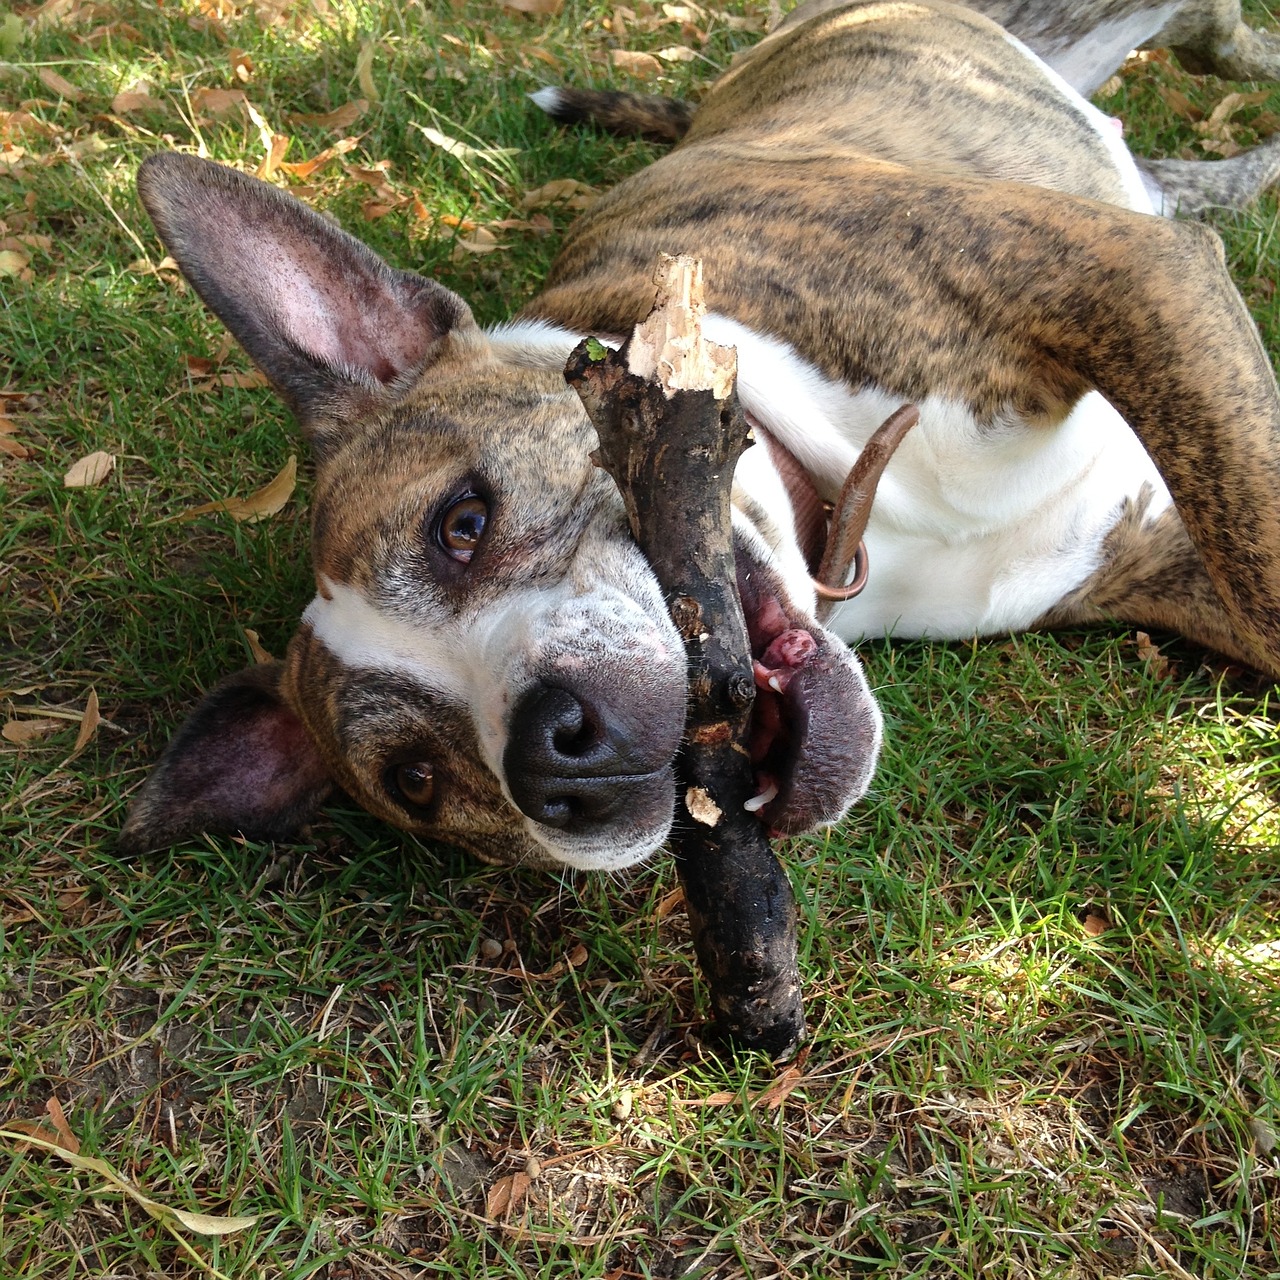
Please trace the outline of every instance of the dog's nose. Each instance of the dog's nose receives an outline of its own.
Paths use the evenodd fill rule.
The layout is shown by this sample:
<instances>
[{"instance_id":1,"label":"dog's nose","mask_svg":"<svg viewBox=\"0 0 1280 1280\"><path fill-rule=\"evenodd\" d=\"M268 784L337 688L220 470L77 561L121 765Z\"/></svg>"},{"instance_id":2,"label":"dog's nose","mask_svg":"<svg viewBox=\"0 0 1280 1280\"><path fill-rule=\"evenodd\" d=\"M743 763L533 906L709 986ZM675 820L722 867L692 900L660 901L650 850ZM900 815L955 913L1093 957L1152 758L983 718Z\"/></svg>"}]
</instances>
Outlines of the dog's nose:
<instances>
[{"instance_id":1,"label":"dog's nose","mask_svg":"<svg viewBox=\"0 0 1280 1280\"><path fill-rule=\"evenodd\" d=\"M563 830L581 831L619 819L652 784L654 773L669 765L671 749L666 743L667 734L649 734L603 702L584 699L563 687L538 685L522 697L509 720L509 737L503 760L508 787L519 809L535 822Z\"/></svg>"}]
</instances>

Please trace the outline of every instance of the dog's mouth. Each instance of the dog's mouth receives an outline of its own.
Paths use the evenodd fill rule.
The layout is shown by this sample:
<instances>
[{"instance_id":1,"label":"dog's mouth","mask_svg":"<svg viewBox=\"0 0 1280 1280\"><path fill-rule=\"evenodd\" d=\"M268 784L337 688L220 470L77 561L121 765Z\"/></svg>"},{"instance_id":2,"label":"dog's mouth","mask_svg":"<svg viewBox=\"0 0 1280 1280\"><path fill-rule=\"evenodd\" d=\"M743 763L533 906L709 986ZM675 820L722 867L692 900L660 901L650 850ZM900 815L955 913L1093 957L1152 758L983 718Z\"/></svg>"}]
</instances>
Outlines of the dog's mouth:
<instances>
[{"instance_id":1,"label":"dog's mouth","mask_svg":"<svg viewBox=\"0 0 1280 1280\"><path fill-rule=\"evenodd\" d=\"M756 691L748 746L756 780L756 794L747 804L776 834L796 833L836 818L867 789L879 746L879 715L856 660L846 646L790 601L775 573L759 563L740 543L735 549L737 582L748 632Z\"/></svg>"}]
</instances>

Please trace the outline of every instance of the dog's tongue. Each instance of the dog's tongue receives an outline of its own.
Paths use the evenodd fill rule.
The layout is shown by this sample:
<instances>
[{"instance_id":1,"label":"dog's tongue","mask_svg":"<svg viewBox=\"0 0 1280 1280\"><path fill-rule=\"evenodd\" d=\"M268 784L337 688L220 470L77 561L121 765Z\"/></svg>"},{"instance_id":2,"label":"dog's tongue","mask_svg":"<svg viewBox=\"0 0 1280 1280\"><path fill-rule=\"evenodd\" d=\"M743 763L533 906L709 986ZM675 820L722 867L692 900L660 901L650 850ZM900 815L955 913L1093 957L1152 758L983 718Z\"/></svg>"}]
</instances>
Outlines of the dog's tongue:
<instances>
[{"instance_id":1,"label":"dog's tongue","mask_svg":"<svg viewBox=\"0 0 1280 1280\"><path fill-rule=\"evenodd\" d=\"M800 628L788 628L770 642L761 658L753 660L753 671L758 689L784 693L797 669L817 652L817 644L810 632Z\"/></svg>"}]
</instances>

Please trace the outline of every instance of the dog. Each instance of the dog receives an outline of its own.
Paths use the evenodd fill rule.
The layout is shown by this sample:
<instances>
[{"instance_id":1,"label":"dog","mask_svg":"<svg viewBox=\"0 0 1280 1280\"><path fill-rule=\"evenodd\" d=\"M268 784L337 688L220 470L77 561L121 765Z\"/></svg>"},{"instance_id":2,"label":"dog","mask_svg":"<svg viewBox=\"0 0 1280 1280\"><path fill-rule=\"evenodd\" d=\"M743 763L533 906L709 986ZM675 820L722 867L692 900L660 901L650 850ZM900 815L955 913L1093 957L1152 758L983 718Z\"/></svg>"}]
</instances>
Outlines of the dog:
<instances>
[{"instance_id":1,"label":"dog","mask_svg":"<svg viewBox=\"0 0 1280 1280\"><path fill-rule=\"evenodd\" d=\"M880 714L849 642L873 635L951 638L1111 621L1171 629L1274 677L1280 673L1280 400L1269 360L1210 231L1157 215L1188 199L1240 201L1276 177L1270 148L1221 162L1137 164L1114 123L1082 98L1141 40L1171 32L1201 57L1242 58L1238 9L1132 0L954 5L935 0L807 4L711 87L673 150L605 195L577 220L543 288L511 322L482 333L462 300L435 282L391 267L331 222L275 188L192 156L157 154L139 172L140 196L170 254L297 415L315 456L312 547L317 589L284 659L230 676L200 703L135 797L121 837L126 851L167 846L203 830L282 838L313 817L335 788L396 826L500 862L607 871L639 863L662 845L677 815L672 772L687 703L685 655L652 572L627 534L620 495L590 460L595 435L561 372L582 335L619 340L650 310L658 251L696 254L705 263L708 338L738 348L739 394L761 437L734 472L735 554L759 688L752 751L760 788L751 805L772 830L792 834L839 820L869 786L881 737ZM882 480L865 540L872 570L866 592L816 621L813 527L819 502L833 499L874 427L905 401L921 413ZM1270 38L1250 32L1250 48L1274 63Z\"/></svg>"}]
</instances>

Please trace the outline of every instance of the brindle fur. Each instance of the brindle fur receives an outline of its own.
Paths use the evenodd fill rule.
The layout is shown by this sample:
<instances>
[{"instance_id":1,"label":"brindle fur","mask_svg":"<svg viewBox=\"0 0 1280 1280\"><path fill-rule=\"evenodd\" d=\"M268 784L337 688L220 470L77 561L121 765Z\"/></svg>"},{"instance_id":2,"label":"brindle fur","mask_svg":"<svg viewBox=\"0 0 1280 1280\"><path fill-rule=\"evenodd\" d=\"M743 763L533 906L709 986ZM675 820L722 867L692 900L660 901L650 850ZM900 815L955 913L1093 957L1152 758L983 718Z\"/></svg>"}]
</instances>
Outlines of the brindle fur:
<instances>
[{"instance_id":1,"label":"brindle fur","mask_svg":"<svg viewBox=\"0 0 1280 1280\"><path fill-rule=\"evenodd\" d=\"M1150 519L1142 495L1118 506L1098 567L1040 619L1047 626L1108 618L1173 629L1280 676L1280 398L1266 352L1227 273L1219 240L1203 228L1129 211L1124 172L1080 103L979 14L942 3L858 3L838 10L818 0L714 85L677 149L607 194L575 224L542 292L522 313L579 332L624 333L649 310L657 252L678 250L702 257L710 308L791 350L854 399L862 390L965 407L985 440L1020 431L1047 440L1086 391L1099 389L1131 424L1160 469L1178 507ZM396 825L464 846L489 859L613 866L643 855L670 814L669 762L684 713L684 666L675 632L625 530L617 492L588 461L594 435L557 371L558 340L485 338L461 301L434 283L389 268L359 243L274 189L198 160L170 155L148 161L139 185L170 252L296 410L317 451L313 544L319 593L283 664L233 677L196 710L134 802L122 839L127 849L153 848L205 828L275 836L309 817L332 782ZM593 688L627 685L644 758L637 812L618 819L617 845L577 853L534 838L495 772L507 759L492 741L511 721L503 700L403 676L424 649L462 685L495 633L483 622L504 599L503 628L520 632L524 608L559 590L569 616L526 640L544 668L586 667ZM841 757L832 735L861 723L867 747L847 770L848 802L866 787L877 739L875 710L855 661L836 645L821 650L830 695L811 712L817 738L795 749L797 783L765 818L788 831L840 816L816 805L803 783ZM473 570L436 564L423 519L480 473L502 518ZM1143 10L1137 0L1054 3L1005 6L1016 33L1089 33L1100 17ZM428 815L393 804L384 785L389 765L431 757L443 795ZM644 630L611 618L582 638L569 623L602 582L636 605ZM782 525L770 515L751 529L760 580L783 596ZM1229 28L1232 6L1192 5L1200 33ZM844 479L831 460L811 478L831 498ZM1237 183L1242 172L1203 167L1191 184ZM327 617L331 639L355 654L346 662L316 632ZM762 505L744 487L740 512ZM1266 163L1242 180L1261 184Z\"/></svg>"}]
</instances>

